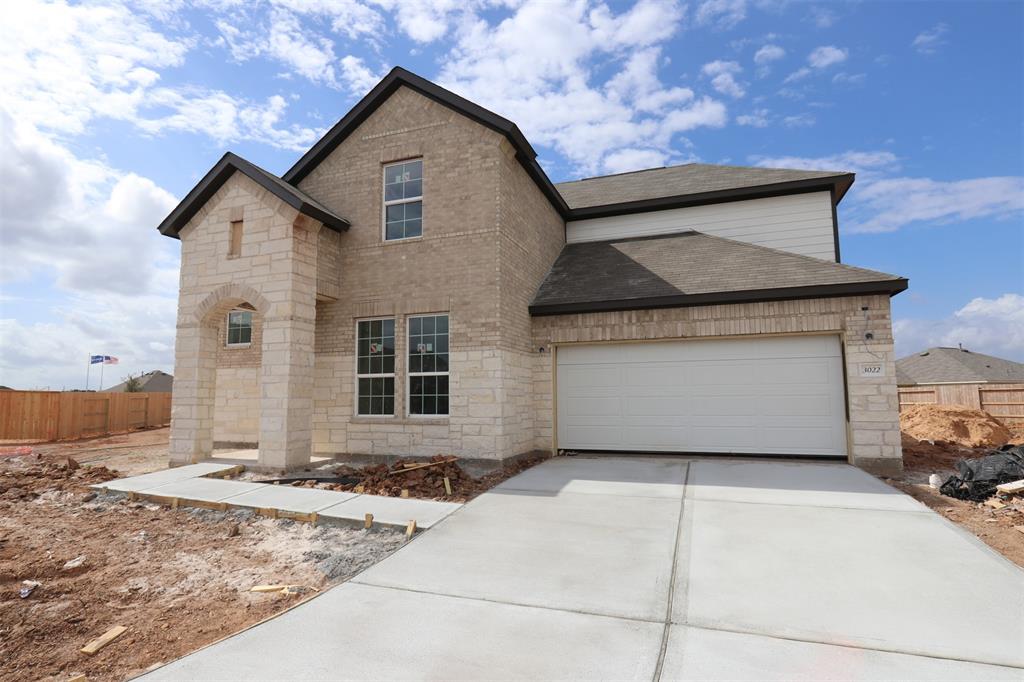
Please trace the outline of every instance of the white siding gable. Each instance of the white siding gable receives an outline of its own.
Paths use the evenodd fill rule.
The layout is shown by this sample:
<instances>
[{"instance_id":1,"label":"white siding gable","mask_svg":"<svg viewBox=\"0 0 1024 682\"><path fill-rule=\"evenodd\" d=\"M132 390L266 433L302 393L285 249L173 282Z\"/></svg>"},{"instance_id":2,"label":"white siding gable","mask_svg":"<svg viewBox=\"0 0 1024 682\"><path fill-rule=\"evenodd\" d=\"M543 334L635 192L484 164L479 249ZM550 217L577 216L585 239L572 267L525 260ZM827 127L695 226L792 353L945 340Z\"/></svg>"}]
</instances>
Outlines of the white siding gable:
<instances>
[{"instance_id":1,"label":"white siding gable","mask_svg":"<svg viewBox=\"0 0 1024 682\"><path fill-rule=\"evenodd\" d=\"M567 242L571 243L668 234L689 230L836 262L830 192L808 193L764 198L567 222Z\"/></svg>"}]
</instances>

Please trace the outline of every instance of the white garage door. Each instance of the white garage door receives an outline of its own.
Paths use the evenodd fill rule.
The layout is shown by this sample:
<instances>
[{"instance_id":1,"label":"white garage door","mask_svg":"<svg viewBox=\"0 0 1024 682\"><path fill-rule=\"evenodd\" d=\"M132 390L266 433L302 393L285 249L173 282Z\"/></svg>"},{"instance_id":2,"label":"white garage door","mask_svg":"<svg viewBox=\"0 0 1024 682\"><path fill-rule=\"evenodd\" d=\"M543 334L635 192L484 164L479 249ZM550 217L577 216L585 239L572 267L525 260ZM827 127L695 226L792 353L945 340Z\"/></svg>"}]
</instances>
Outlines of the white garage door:
<instances>
[{"instance_id":1,"label":"white garage door","mask_svg":"<svg viewBox=\"0 0 1024 682\"><path fill-rule=\"evenodd\" d=\"M840 345L836 336L776 337L775 338L590 345L557 348L557 407L558 447L564 449L846 456L844 391Z\"/></svg>"}]
</instances>

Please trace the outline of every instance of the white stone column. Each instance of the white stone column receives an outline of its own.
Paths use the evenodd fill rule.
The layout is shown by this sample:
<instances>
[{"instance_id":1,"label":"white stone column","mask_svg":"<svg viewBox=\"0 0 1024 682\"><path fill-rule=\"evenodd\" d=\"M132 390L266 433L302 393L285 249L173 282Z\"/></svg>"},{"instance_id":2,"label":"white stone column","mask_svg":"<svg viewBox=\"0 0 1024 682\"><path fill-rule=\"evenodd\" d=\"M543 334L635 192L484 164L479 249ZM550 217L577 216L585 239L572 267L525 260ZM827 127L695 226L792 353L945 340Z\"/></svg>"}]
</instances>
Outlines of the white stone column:
<instances>
[{"instance_id":1,"label":"white stone column","mask_svg":"<svg viewBox=\"0 0 1024 682\"><path fill-rule=\"evenodd\" d=\"M273 287L264 286L263 294L270 302L270 310L264 319L261 374L259 465L266 468L289 469L307 465L312 455L312 425L315 357L314 346L316 305L317 235L320 225L299 215L289 227L291 248L279 251L280 255L271 264L271 273L281 277Z\"/></svg>"},{"instance_id":2,"label":"white stone column","mask_svg":"<svg viewBox=\"0 0 1024 682\"><path fill-rule=\"evenodd\" d=\"M214 327L193 322L178 325L175 346L175 379L172 398L169 457L171 467L197 462L211 457L213 448L213 427L217 331Z\"/></svg>"}]
</instances>

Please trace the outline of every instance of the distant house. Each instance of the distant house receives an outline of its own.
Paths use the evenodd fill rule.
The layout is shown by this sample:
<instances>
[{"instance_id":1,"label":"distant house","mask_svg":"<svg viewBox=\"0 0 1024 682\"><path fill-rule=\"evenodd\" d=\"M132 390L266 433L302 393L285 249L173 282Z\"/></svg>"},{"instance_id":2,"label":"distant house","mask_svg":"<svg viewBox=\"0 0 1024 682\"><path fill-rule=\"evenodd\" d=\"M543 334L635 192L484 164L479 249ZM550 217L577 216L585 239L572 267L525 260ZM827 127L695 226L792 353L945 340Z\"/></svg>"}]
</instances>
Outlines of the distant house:
<instances>
[{"instance_id":1,"label":"distant house","mask_svg":"<svg viewBox=\"0 0 1024 682\"><path fill-rule=\"evenodd\" d=\"M958 405L986 411L1006 424L1024 424L1024 364L958 348L937 347L896 360L896 373L900 409L917 404Z\"/></svg>"},{"instance_id":2,"label":"distant house","mask_svg":"<svg viewBox=\"0 0 1024 682\"><path fill-rule=\"evenodd\" d=\"M155 370L138 376L140 387L140 392L171 392L173 384L173 376L160 370ZM109 388L106 392L126 392L127 380Z\"/></svg>"},{"instance_id":3,"label":"distant house","mask_svg":"<svg viewBox=\"0 0 1024 682\"><path fill-rule=\"evenodd\" d=\"M1024 364L975 352L962 348L936 347L896 360L897 385L902 386L911 386L941 384L1024 383Z\"/></svg>"}]
</instances>

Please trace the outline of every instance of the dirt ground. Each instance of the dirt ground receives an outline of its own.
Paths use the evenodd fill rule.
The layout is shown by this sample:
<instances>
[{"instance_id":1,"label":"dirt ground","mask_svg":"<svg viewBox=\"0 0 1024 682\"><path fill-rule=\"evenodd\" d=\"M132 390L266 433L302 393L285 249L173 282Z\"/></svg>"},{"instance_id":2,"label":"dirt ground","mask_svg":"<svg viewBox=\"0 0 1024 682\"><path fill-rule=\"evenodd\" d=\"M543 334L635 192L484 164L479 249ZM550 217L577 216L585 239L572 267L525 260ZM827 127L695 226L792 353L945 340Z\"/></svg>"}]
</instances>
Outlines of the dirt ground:
<instances>
[{"instance_id":1,"label":"dirt ground","mask_svg":"<svg viewBox=\"0 0 1024 682\"><path fill-rule=\"evenodd\" d=\"M341 581L384 557L405 542L401 531L328 527L265 519L244 512L171 509L106 497L92 498L87 485L123 475L99 464L73 469L58 463L60 448L44 456L0 457L0 680L66 680L76 673L87 673L89 680L120 680L200 648L293 606L314 593L290 595L250 593L253 585L286 583L319 589ZM125 466L125 472L137 473L165 466L166 443L158 467L148 465L148 444L105 453L78 446L73 451L85 461L92 455L109 466ZM93 657L78 652L81 647L117 624L129 630ZM27 579L41 583L24 599L18 594ZM66 562L85 556L80 567L63 569Z\"/></svg>"},{"instance_id":2,"label":"dirt ground","mask_svg":"<svg viewBox=\"0 0 1024 682\"><path fill-rule=\"evenodd\" d=\"M41 454L47 459L57 460L72 455L78 463L92 465L103 465L118 472L118 477L134 476L167 468L169 427L139 431L124 434L57 443L30 444L32 452ZM16 448L15 444L4 444L0 449L0 457Z\"/></svg>"},{"instance_id":3,"label":"dirt ground","mask_svg":"<svg viewBox=\"0 0 1024 682\"><path fill-rule=\"evenodd\" d=\"M928 484L930 474L938 474L943 482L955 472L956 461L983 456L1005 442L1017 444L1024 443L1024 428L1011 426L1007 429L996 423L997 428L991 428L992 417L986 413L960 408L946 409L939 406L927 406L910 414L901 414L901 424L904 428L903 441L904 470L899 477L882 479L913 497L975 535L991 547L1018 565L1024 568L1024 533L1015 527L1024 528L1024 498L1018 497L1006 501L1006 507L996 510L982 503L960 500L943 495ZM928 437L943 436L961 441L919 440L909 434ZM988 445L978 446L979 441Z\"/></svg>"}]
</instances>

